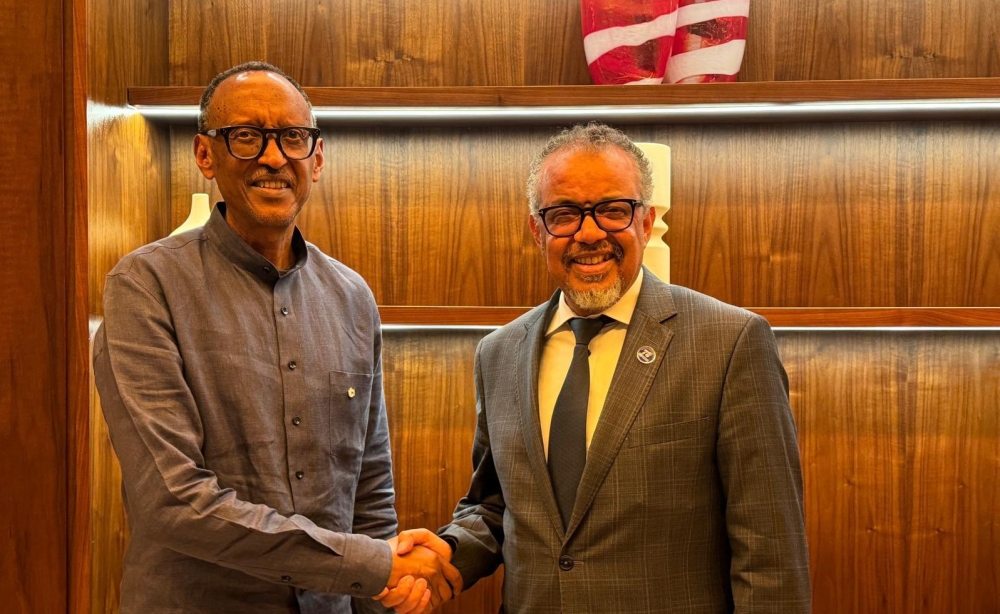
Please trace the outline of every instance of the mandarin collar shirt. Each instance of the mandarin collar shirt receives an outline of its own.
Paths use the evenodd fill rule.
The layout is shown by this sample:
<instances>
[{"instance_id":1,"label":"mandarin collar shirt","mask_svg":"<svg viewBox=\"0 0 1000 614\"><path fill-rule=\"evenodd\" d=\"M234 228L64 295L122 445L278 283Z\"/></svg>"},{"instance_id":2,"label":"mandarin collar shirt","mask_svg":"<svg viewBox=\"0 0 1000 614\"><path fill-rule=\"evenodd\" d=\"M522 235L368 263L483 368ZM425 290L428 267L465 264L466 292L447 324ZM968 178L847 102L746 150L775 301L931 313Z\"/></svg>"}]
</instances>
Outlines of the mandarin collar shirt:
<instances>
[{"instance_id":1,"label":"mandarin collar shirt","mask_svg":"<svg viewBox=\"0 0 1000 614\"><path fill-rule=\"evenodd\" d=\"M382 386L380 321L373 295L359 275L305 241L296 228L293 241L296 263L282 272L242 240L225 222L225 203L219 203L205 227L155 242L126 256L106 277L105 319L94 341L95 378L111 438L122 467L124 496L131 533L122 582L121 614L251 612L269 614L350 613L352 595L360 611L386 611L367 597L382 591L391 570L391 551L385 539L397 533L389 441Z\"/></svg>"}]
</instances>

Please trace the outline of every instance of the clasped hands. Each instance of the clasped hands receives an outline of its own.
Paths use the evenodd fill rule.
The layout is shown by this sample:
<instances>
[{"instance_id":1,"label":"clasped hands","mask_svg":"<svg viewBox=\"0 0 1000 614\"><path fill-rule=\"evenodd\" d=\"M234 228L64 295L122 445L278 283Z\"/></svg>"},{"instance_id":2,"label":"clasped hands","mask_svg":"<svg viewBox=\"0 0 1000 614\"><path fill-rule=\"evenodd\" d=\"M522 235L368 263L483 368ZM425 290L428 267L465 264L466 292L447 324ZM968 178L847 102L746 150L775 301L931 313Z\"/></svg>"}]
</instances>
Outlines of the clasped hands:
<instances>
[{"instance_id":1,"label":"clasped hands","mask_svg":"<svg viewBox=\"0 0 1000 614\"><path fill-rule=\"evenodd\" d=\"M450 564L452 552L449 544L427 529L407 530L388 540L392 549L393 559L392 569L386 588L373 599L392 609L399 614L426 614L460 593L463 587L462 577L456 568Z\"/></svg>"}]
</instances>

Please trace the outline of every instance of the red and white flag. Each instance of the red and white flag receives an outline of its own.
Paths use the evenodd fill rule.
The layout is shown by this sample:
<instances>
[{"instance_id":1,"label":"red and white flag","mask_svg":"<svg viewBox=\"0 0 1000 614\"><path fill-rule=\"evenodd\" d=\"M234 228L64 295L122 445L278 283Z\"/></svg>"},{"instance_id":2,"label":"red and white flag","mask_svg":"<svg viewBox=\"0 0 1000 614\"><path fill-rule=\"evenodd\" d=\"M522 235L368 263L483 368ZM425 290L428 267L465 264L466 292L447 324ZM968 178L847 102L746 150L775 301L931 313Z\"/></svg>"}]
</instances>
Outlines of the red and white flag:
<instances>
[{"instance_id":1,"label":"red and white flag","mask_svg":"<svg viewBox=\"0 0 1000 614\"><path fill-rule=\"evenodd\" d=\"M674 35L678 13L678 0L581 0L581 12L586 58L595 84L646 84L662 82L674 47Z\"/></svg>"},{"instance_id":2,"label":"red and white flag","mask_svg":"<svg viewBox=\"0 0 1000 614\"><path fill-rule=\"evenodd\" d=\"M665 83L695 83L736 81L745 49L750 0L680 0L677 16L673 53L666 70Z\"/></svg>"}]
</instances>

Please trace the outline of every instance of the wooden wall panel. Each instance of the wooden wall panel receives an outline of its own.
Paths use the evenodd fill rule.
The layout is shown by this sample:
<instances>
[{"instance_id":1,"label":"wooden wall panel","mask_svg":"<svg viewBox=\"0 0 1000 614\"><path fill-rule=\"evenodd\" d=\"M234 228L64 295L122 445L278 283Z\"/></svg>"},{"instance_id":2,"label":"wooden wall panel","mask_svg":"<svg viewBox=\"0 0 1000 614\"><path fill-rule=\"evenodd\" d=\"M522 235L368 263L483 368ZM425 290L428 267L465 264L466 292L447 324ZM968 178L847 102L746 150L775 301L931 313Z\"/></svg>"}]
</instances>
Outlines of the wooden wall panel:
<instances>
[{"instance_id":1,"label":"wooden wall panel","mask_svg":"<svg viewBox=\"0 0 1000 614\"><path fill-rule=\"evenodd\" d=\"M270 3L263 0L219 0L208 4L194 0L170 0L170 83L174 85L205 85L218 72L245 60L264 59L275 63L308 86L513 85L590 84L584 53L578 0L486 0L291 0ZM754 0L752 7L742 81L1000 76L1000 20L992 0L969 0L958 4L944 0L841 0L837 2L802 2L798 0Z\"/></svg>"},{"instance_id":2,"label":"wooden wall panel","mask_svg":"<svg viewBox=\"0 0 1000 614\"><path fill-rule=\"evenodd\" d=\"M779 333L779 344L791 385L791 399L798 426L806 490L806 510L816 614L854 612L866 614L988 612L1000 611L1000 534L995 531L1000 489L1000 333L816 333Z\"/></svg>"},{"instance_id":3,"label":"wooden wall panel","mask_svg":"<svg viewBox=\"0 0 1000 614\"><path fill-rule=\"evenodd\" d=\"M672 144L673 208L669 218L673 281L738 305L767 307L818 306L992 306L1000 302L1000 245L992 238L1000 224L1000 192L987 180L1000 160L1000 123L878 123L670 128L631 131L636 139Z\"/></svg>"},{"instance_id":4,"label":"wooden wall panel","mask_svg":"<svg viewBox=\"0 0 1000 614\"><path fill-rule=\"evenodd\" d=\"M92 314L103 314L104 277L123 255L170 232L169 165L169 130L125 108L125 88L134 85L164 85L168 83L168 5L160 0L89 0L87 4L88 33L89 123L89 305ZM88 466L92 475L90 520L93 542L91 557L92 574L89 611L95 614L118 612L122 563L129 532L120 493L120 472L111 445L96 392L91 384L89 417L91 429L88 439L91 450Z\"/></svg>"},{"instance_id":5,"label":"wooden wall panel","mask_svg":"<svg viewBox=\"0 0 1000 614\"><path fill-rule=\"evenodd\" d=\"M434 530L450 521L455 505L467 492L472 472L471 453L476 421L473 368L475 346L487 331L410 331L388 331L384 336L383 362L385 395L390 426L395 483L400 529L426 527ZM440 610L444 614L492 614L498 611L502 571L487 578Z\"/></svg>"},{"instance_id":6,"label":"wooden wall panel","mask_svg":"<svg viewBox=\"0 0 1000 614\"><path fill-rule=\"evenodd\" d=\"M171 0L170 5L171 85L206 85L216 73L243 61L263 59L275 63L306 85L354 86L505 85L591 82L583 52L578 0L491 0L485 3L462 0L301 0L278 2L258 0L221 0L207 5L195 0Z\"/></svg>"},{"instance_id":7,"label":"wooden wall panel","mask_svg":"<svg viewBox=\"0 0 1000 614\"><path fill-rule=\"evenodd\" d=\"M91 510L92 539L94 545L92 563L92 591L89 611L93 614L112 614L117 612L120 601L120 587L123 570L123 559L130 535L122 497L121 486L122 479L120 466L111 444L107 426L104 420L96 384L91 372L89 396L91 412L90 448L91 452L89 466L91 477ZM100 324L100 318L91 318L91 353L93 336Z\"/></svg>"},{"instance_id":8,"label":"wooden wall panel","mask_svg":"<svg viewBox=\"0 0 1000 614\"><path fill-rule=\"evenodd\" d=\"M668 215L673 281L738 305L760 307L1000 306L1000 243L994 239L1000 224L1000 192L990 178L1000 175L1000 123L945 122L636 127L625 130L637 140L662 142L672 146L672 208ZM382 305L534 305L546 300L553 289L527 228L527 204L522 189L528 165L553 128L355 129L327 127L327 167L299 221L308 239L365 276ZM212 189L196 169L190 151L193 128L176 127L173 139L174 172L172 177L176 222L187 215L191 191Z\"/></svg>"},{"instance_id":9,"label":"wooden wall panel","mask_svg":"<svg viewBox=\"0 0 1000 614\"><path fill-rule=\"evenodd\" d=\"M994 0L966 0L958 3L945 0L841 0L831 2L803 2L799 0L752 0L747 49L740 80L750 81L879 78L983 77L1000 75L1000 47L996 43L1000 29L1000 18Z\"/></svg>"},{"instance_id":10,"label":"wooden wall panel","mask_svg":"<svg viewBox=\"0 0 1000 614\"><path fill-rule=\"evenodd\" d=\"M90 313L102 314L104 277L123 255L169 233L169 175L169 129L153 123L125 107L125 88L131 85L161 85L167 83L167 4L158 0L89 0L88 7L89 134L90 162L89 178L90 256Z\"/></svg>"},{"instance_id":11,"label":"wooden wall panel","mask_svg":"<svg viewBox=\"0 0 1000 614\"><path fill-rule=\"evenodd\" d=\"M88 449L73 438L86 432L85 402L77 392L85 391L86 311L86 192L78 188L86 182L86 149L83 137L86 82L74 72L83 64L82 5L74 0L43 0L33 3L0 0L0 58L0 80L5 84L0 103L0 164L16 173L0 203L0 258L5 263L0 278L7 299L0 304L0 529L0 588L4 612L47 614L78 612L85 587L87 542L86 523L79 524L86 514L86 467L79 464Z\"/></svg>"}]
</instances>

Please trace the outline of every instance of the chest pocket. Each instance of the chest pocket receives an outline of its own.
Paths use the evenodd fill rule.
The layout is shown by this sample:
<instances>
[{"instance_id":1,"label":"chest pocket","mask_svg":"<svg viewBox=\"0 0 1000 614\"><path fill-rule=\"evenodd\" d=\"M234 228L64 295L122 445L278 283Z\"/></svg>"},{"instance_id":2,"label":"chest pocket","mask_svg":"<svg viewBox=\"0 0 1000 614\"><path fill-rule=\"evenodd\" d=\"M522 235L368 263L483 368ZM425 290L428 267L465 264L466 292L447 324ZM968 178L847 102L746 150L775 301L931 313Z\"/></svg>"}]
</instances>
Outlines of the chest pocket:
<instances>
[{"instance_id":1,"label":"chest pocket","mask_svg":"<svg viewBox=\"0 0 1000 614\"><path fill-rule=\"evenodd\" d=\"M367 430L373 375L367 374L332 371L329 376L330 392L330 452L337 463L347 468L353 465L355 469L359 469L364 449Z\"/></svg>"}]
</instances>

